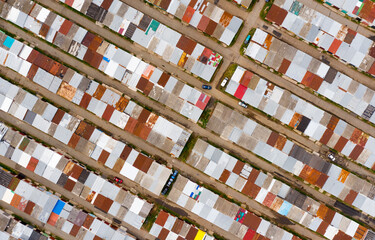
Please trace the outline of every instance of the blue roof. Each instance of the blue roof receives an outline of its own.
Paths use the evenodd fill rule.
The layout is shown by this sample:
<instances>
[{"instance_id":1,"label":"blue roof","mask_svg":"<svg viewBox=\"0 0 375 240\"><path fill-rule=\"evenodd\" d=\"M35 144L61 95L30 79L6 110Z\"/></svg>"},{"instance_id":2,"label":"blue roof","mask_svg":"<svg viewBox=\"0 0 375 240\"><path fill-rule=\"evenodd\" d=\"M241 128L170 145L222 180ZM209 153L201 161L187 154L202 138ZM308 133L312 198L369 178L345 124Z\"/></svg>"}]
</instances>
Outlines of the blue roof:
<instances>
[{"instance_id":1,"label":"blue roof","mask_svg":"<svg viewBox=\"0 0 375 240\"><path fill-rule=\"evenodd\" d=\"M7 37L4 42L3 45L9 48L11 48L11 47L13 44L15 40L15 39L12 38L8 36Z\"/></svg>"},{"instance_id":2,"label":"blue roof","mask_svg":"<svg viewBox=\"0 0 375 240\"><path fill-rule=\"evenodd\" d=\"M280 208L278 212L279 213L282 215L286 216L289 212L292 207L292 204L286 201L284 201Z\"/></svg>"},{"instance_id":3,"label":"blue roof","mask_svg":"<svg viewBox=\"0 0 375 240\"><path fill-rule=\"evenodd\" d=\"M60 214L62 210L65 205L65 202L64 202L60 200L58 200L52 211L53 212L57 214L58 215Z\"/></svg>"}]
</instances>

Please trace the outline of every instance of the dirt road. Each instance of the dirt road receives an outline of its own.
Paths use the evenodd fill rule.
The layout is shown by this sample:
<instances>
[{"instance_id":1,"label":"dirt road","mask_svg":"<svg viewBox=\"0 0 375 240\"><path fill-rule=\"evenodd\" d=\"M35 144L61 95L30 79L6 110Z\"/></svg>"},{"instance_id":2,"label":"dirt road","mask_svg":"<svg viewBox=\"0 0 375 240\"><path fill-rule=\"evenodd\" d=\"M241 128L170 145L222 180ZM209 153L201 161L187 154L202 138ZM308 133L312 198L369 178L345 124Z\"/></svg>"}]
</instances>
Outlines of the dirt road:
<instances>
[{"instance_id":1,"label":"dirt road","mask_svg":"<svg viewBox=\"0 0 375 240\"><path fill-rule=\"evenodd\" d=\"M82 198L76 195L62 187L30 171L16 163L0 155L0 162L14 169L23 174L29 178L54 191L59 193L70 200L76 207L80 207L84 208L88 212L93 212L97 216L103 220L108 222L112 222L112 219L116 216L113 216L107 213L103 212L98 209L92 204L86 201ZM122 221L122 226L126 228L129 233L137 237L137 239L154 239L154 237L144 230L139 230L128 224ZM70 239L72 236L68 235L70 238L66 238L66 235L64 235L64 239ZM53 227L46 223L43 227L48 226ZM33 219L32 223L36 222ZM55 230L54 232L59 232Z\"/></svg>"},{"instance_id":2,"label":"dirt road","mask_svg":"<svg viewBox=\"0 0 375 240\"><path fill-rule=\"evenodd\" d=\"M30 42L52 55L63 61L75 66L83 72L117 89L140 102L152 108L157 112L168 118L180 123L193 131L198 135L204 137L218 145L228 149L232 149L240 156L248 160L263 169L270 172L276 172L281 175L288 176L290 183L294 187L304 189L316 198L324 202L329 205L333 206L335 200L325 195L317 192L315 189L308 187L300 181L293 178L287 173L260 159L241 148L220 138L214 134L189 121L180 115L174 112L138 93L131 91L118 82L111 79L98 71L91 68L70 56L57 50L44 42L29 35L9 24L0 20L1 25L10 32L15 33ZM67 103L59 102L59 97L55 95L57 97L50 96L55 103L62 104L75 113L88 119L109 132L116 132L118 137L127 141L154 155L160 156L187 175L203 181L207 184L213 184L221 192L233 193L234 198L242 202L251 202L248 198L225 186L214 181L198 171L175 159L151 145L125 132L118 133L118 129L114 126L77 107L77 109ZM147 53L143 48L135 44L131 44L117 35L97 25L92 22L55 2L44 0L40 0L43 4L47 5L63 15L67 16L73 19L99 35L104 36L123 48L162 68L164 64L167 71L177 73L177 75L185 81L199 88L201 83L192 76L186 73L172 65L164 62L156 55ZM235 48L225 48L211 39L203 38L200 33L193 29L182 27L180 22L176 20L172 20L167 16L161 14L151 8L150 9L152 13L163 19L161 22L168 20L168 25L175 29L184 29L184 34L189 34L192 38L196 37L200 42L224 55L224 64L228 65L232 61L240 63L244 67L260 72L277 82L284 85L289 89L291 88L301 96L307 96L306 92L297 86L273 74L266 69L258 66L258 65L239 55L239 51L232 50ZM287 129L284 127L265 118L264 115L258 113L255 117L255 119L296 140L314 151L319 150L318 146L296 133ZM245 111L237 105L237 101L217 90L208 92L214 97L237 108L244 113ZM251 203L251 209L268 215L272 217L275 213L255 205L258 203ZM329 104L313 95L309 94L312 100L318 102L323 106L327 107ZM349 114L331 105L332 110L344 115ZM366 127L369 126L351 115L353 121L358 121ZM298 229L298 232L302 231L307 235L312 233L308 230ZM217 74L214 80L215 84L219 82L220 74ZM257 13L253 11L251 19L258 17ZM246 35L248 30L244 29L241 34L242 37ZM142 2L142 11L149 9ZM259 10L262 6L257 4L255 9ZM240 46L240 38L235 46ZM222 68L219 73L222 73L226 69ZM133 4L139 1L132 1ZM42 92L43 88L37 91ZM47 94L43 91L42 95Z\"/></svg>"},{"instance_id":3,"label":"dirt road","mask_svg":"<svg viewBox=\"0 0 375 240\"><path fill-rule=\"evenodd\" d=\"M239 49L242 43L241 38L247 35L248 30L243 29L240 37L234 46L230 48L226 48L211 39L206 37L191 26L187 27L176 19L172 19L158 10L151 8L142 1L136 1L124 0L127 4L141 10L165 24L175 29L183 30L182 32L197 41L215 50L224 55L224 61L223 65L215 75L214 84L217 84L229 63L234 62L238 63L242 66L258 73L261 72L266 75L260 75L280 86L285 88L300 97L327 111L343 119L366 132L375 137L375 129L357 118L355 114L349 113L319 98L312 94L307 94L298 86L274 74L268 70L250 61L239 54ZM160 60L162 58L144 51L144 48L136 44L130 44L118 35L95 24L91 21L60 4L52 1L44 0L37 0L65 17L74 19L88 29L115 42L119 46L131 52L135 53L145 60L157 65L162 68L166 68L168 72L175 73L186 82L196 87L200 88L201 84L198 80L175 66ZM231 97L214 88L209 94L245 114L250 113L252 117L258 122L294 140L308 149L317 152L323 151L319 146L305 137L277 123L270 120L263 114L256 110L245 110L237 105L238 101ZM180 123L190 129L197 126L176 113L171 111L164 111L165 107L160 108L157 104L146 97L131 91L116 81L106 81L101 78L97 78L92 70L89 75L100 80L108 85L117 89L129 96L151 107L155 110L168 118ZM374 182L374 173L352 162L348 162L346 167L355 173L370 181ZM245 27L249 27L260 19L258 13L262 8L264 4L256 4L252 12L245 11L247 18ZM231 3L227 2L239 12L243 13L244 11ZM82 64L82 72L89 73L85 70L89 67ZM291 38L300 44L304 42ZM356 125L349 121L351 119L358 125ZM52 55L57 54L48 51ZM105 78L105 74L100 75Z\"/></svg>"},{"instance_id":4,"label":"dirt road","mask_svg":"<svg viewBox=\"0 0 375 240\"><path fill-rule=\"evenodd\" d=\"M70 110L69 114L77 115L88 120L103 129L114 134L115 138L128 142L155 156L159 156L180 171L186 177L197 182L202 182L213 187L219 191L231 196L238 201L247 205L249 210L261 216L266 216L272 219L279 219L281 215L249 198L229 187L213 179L196 169L172 157L168 154L156 148L142 139L130 134L99 118L82 108L45 89L40 87L34 83L19 75L13 71L0 66L0 73L31 90L35 91L58 105ZM16 124L20 128L26 133L36 137L60 149L76 159L97 169L104 174L121 177L112 170L105 167L99 164L95 161L60 142L48 135L3 112L0 112L0 119L4 119L8 123ZM132 188L148 197L153 201L157 201L160 197L165 203L182 212L186 212L186 210L162 197L156 195L148 191L131 181L124 181L125 186L129 189ZM199 222L201 226L213 231L229 239L233 239L230 234L194 214L189 211L188 217L194 221ZM283 225L312 239L316 239L318 236L303 227L299 225Z\"/></svg>"}]
</instances>

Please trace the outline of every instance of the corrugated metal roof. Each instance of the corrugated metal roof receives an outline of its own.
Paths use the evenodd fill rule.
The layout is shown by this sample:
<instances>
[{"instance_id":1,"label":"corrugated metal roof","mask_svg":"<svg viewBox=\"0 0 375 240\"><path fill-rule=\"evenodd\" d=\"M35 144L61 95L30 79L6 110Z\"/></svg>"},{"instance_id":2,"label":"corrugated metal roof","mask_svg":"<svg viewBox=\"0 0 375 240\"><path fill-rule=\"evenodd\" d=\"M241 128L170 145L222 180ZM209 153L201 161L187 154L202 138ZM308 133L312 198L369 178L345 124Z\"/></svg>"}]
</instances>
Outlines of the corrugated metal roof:
<instances>
[{"instance_id":1,"label":"corrugated metal roof","mask_svg":"<svg viewBox=\"0 0 375 240\"><path fill-rule=\"evenodd\" d=\"M59 209L65 209L68 215L66 215L67 220L73 223L76 223L79 216L81 216L79 221L83 224L84 216L88 216L85 214L81 215L79 211L71 206L61 205L57 198L53 197L48 198L42 198L35 196L35 200L43 207L41 214L43 214L38 217L43 221L47 221L49 214L47 214L57 208L56 203L60 205ZM98 189L92 189L92 191L104 191L112 197L114 198L119 192L120 188L114 186L114 185L107 182L103 182L105 184L100 186L94 182L94 186L99 187ZM21 181L16 190L15 191L19 194L26 198L31 198L33 195L33 191L31 191L29 185ZM139 199L136 197L132 197L138 206L148 205L143 211L147 211L148 208L148 212L142 213L145 214L143 220L151 209L151 205ZM95 182L96 182L100 179L104 181L104 180L97 176L92 174L91 173L89 178L95 177ZM58 183L64 185L62 178L61 177ZM69 178L64 174L64 183ZM18 141L22 141L22 138L18 138ZM64 164L73 163L68 161ZM42 172L39 173L35 172L39 175L42 175ZM42 146L43 149L49 150L45 147ZM90 182L86 181L85 186ZM13 144L19 145L15 141ZM139 217L139 221L143 221ZM63 226L63 230L67 230ZM94 229L92 230L96 231L99 229ZM133 207L133 204L128 205ZM34 149L40 149L40 147ZM41 146L40 144L37 146ZM129 210L133 211L132 209Z\"/></svg>"}]
</instances>

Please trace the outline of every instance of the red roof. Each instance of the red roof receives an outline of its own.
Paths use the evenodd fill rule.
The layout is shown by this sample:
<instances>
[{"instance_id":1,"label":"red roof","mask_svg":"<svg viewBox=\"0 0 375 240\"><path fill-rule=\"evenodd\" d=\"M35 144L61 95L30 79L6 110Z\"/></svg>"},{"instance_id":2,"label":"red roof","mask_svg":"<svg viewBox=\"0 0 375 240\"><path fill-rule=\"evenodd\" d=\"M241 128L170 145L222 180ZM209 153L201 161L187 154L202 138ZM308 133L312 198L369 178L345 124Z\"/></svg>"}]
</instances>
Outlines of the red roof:
<instances>
[{"instance_id":1,"label":"red roof","mask_svg":"<svg viewBox=\"0 0 375 240\"><path fill-rule=\"evenodd\" d=\"M69 6L72 6L74 2L74 0L65 0L65 2L63 2Z\"/></svg>"},{"instance_id":2,"label":"red roof","mask_svg":"<svg viewBox=\"0 0 375 240\"><path fill-rule=\"evenodd\" d=\"M33 157L32 156L26 168L31 171L34 172L35 169L39 161L35 158Z\"/></svg>"},{"instance_id":3,"label":"red roof","mask_svg":"<svg viewBox=\"0 0 375 240\"><path fill-rule=\"evenodd\" d=\"M63 34L63 35L67 35L69 31L73 24L71 21L67 20L65 20L61 26L59 30L59 32Z\"/></svg>"},{"instance_id":4,"label":"red roof","mask_svg":"<svg viewBox=\"0 0 375 240\"><path fill-rule=\"evenodd\" d=\"M247 87L249 85L250 81L254 74L255 73L253 73L249 71L245 71L240 81L240 85L241 84Z\"/></svg>"},{"instance_id":5,"label":"red roof","mask_svg":"<svg viewBox=\"0 0 375 240\"><path fill-rule=\"evenodd\" d=\"M348 141L349 140L343 137L340 137L335 146L334 145L334 149L340 152L341 152L343 148L344 148Z\"/></svg>"},{"instance_id":6,"label":"red roof","mask_svg":"<svg viewBox=\"0 0 375 240\"><path fill-rule=\"evenodd\" d=\"M101 5L101 7L107 10L108 10L111 5L113 1L114 0L104 0Z\"/></svg>"},{"instance_id":7,"label":"red roof","mask_svg":"<svg viewBox=\"0 0 375 240\"><path fill-rule=\"evenodd\" d=\"M167 219L168 219L169 215L168 213L162 210L162 212L161 210L155 221L155 223L161 226L165 226L163 225L165 224Z\"/></svg>"},{"instance_id":8,"label":"red roof","mask_svg":"<svg viewBox=\"0 0 375 240\"><path fill-rule=\"evenodd\" d=\"M115 108L109 105L108 104L102 116L102 120L103 118L104 120L109 121L115 109Z\"/></svg>"},{"instance_id":9,"label":"red roof","mask_svg":"<svg viewBox=\"0 0 375 240\"><path fill-rule=\"evenodd\" d=\"M211 20L207 17L203 15L197 27L199 30L204 31L205 31L205 30L207 27L210 21Z\"/></svg>"},{"instance_id":10,"label":"red roof","mask_svg":"<svg viewBox=\"0 0 375 240\"><path fill-rule=\"evenodd\" d=\"M274 22L278 25L281 25L286 17L288 12L286 10L279 7L274 4L273 4L271 8L268 12L266 16L266 19L272 22Z\"/></svg>"},{"instance_id":11,"label":"red roof","mask_svg":"<svg viewBox=\"0 0 375 240\"><path fill-rule=\"evenodd\" d=\"M246 86L240 84L237 89L234 95L235 97L242 100L243 97L247 89L247 87L244 87Z\"/></svg>"},{"instance_id":12,"label":"red roof","mask_svg":"<svg viewBox=\"0 0 375 240\"><path fill-rule=\"evenodd\" d=\"M371 67L369 71L367 72L373 75L375 75L375 62L374 62Z\"/></svg>"},{"instance_id":13,"label":"red roof","mask_svg":"<svg viewBox=\"0 0 375 240\"><path fill-rule=\"evenodd\" d=\"M195 105L196 106L202 110L204 110L207 105L208 102L210 98L210 96L206 95L203 93L202 92L198 100Z\"/></svg>"},{"instance_id":14,"label":"red roof","mask_svg":"<svg viewBox=\"0 0 375 240\"><path fill-rule=\"evenodd\" d=\"M187 23L191 23L190 22L195 12L194 8L190 7L189 5L186 9L186 10L183 17L182 16L182 21Z\"/></svg>"},{"instance_id":15,"label":"red roof","mask_svg":"<svg viewBox=\"0 0 375 240\"><path fill-rule=\"evenodd\" d=\"M252 240L254 236L256 233L254 230L250 229L249 228L245 235L243 239L244 240Z\"/></svg>"}]
</instances>

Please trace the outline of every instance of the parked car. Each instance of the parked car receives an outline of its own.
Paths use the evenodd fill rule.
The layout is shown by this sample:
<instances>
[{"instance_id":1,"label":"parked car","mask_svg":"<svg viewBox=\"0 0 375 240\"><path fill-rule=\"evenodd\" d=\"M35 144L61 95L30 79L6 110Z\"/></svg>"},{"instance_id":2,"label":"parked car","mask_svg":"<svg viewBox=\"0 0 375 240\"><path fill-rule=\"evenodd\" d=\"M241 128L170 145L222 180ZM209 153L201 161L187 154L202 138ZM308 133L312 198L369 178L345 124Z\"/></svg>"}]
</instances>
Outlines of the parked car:
<instances>
[{"instance_id":1,"label":"parked car","mask_svg":"<svg viewBox=\"0 0 375 240\"><path fill-rule=\"evenodd\" d=\"M202 85L203 90L204 89L210 90L213 88L209 85Z\"/></svg>"},{"instance_id":2,"label":"parked car","mask_svg":"<svg viewBox=\"0 0 375 240\"><path fill-rule=\"evenodd\" d=\"M241 101L240 100L239 105L244 108L248 108L248 104L244 103L246 102Z\"/></svg>"},{"instance_id":3,"label":"parked car","mask_svg":"<svg viewBox=\"0 0 375 240\"><path fill-rule=\"evenodd\" d=\"M330 153L327 155L328 157L331 161L335 161L336 159L335 155L332 153Z\"/></svg>"},{"instance_id":4,"label":"parked car","mask_svg":"<svg viewBox=\"0 0 375 240\"><path fill-rule=\"evenodd\" d=\"M226 83L227 85L228 79L226 76L223 81L221 83L221 87L225 87Z\"/></svg>"},{"instance_id":5,"label":"parked car","mask_svg":"<svg viewBox=\"0 0 375 240\"><path fill-rule=\"evenodd\" d=\"M123 183L123 180L117 177L114 177L114 181L119 184Z\"/></svg>"},{"instance_id":6,"label":"parked car","mask_svg":"<svg viewBox=\"0 0 375 240\"><path fill-rule=\"evenodd\" d=\"M175 181L178 174L178 171L176 170L174 170L172 174L170 176L167 182L164 186L161 192L163 194L161 195L165 195L169 192L171 185L172 187L173 182Z\"/></svg>"},{"instance_id":7,"label":"parked car","mask_svg":"<svg viewBox=\"0 0 375 240\"><path fill-rule=\"evenodd\" d=\"M250 42L251 36L252 35L248 35L245 40L244 43L244 44L248 44Z\"/></svg>"}]
</instances>

